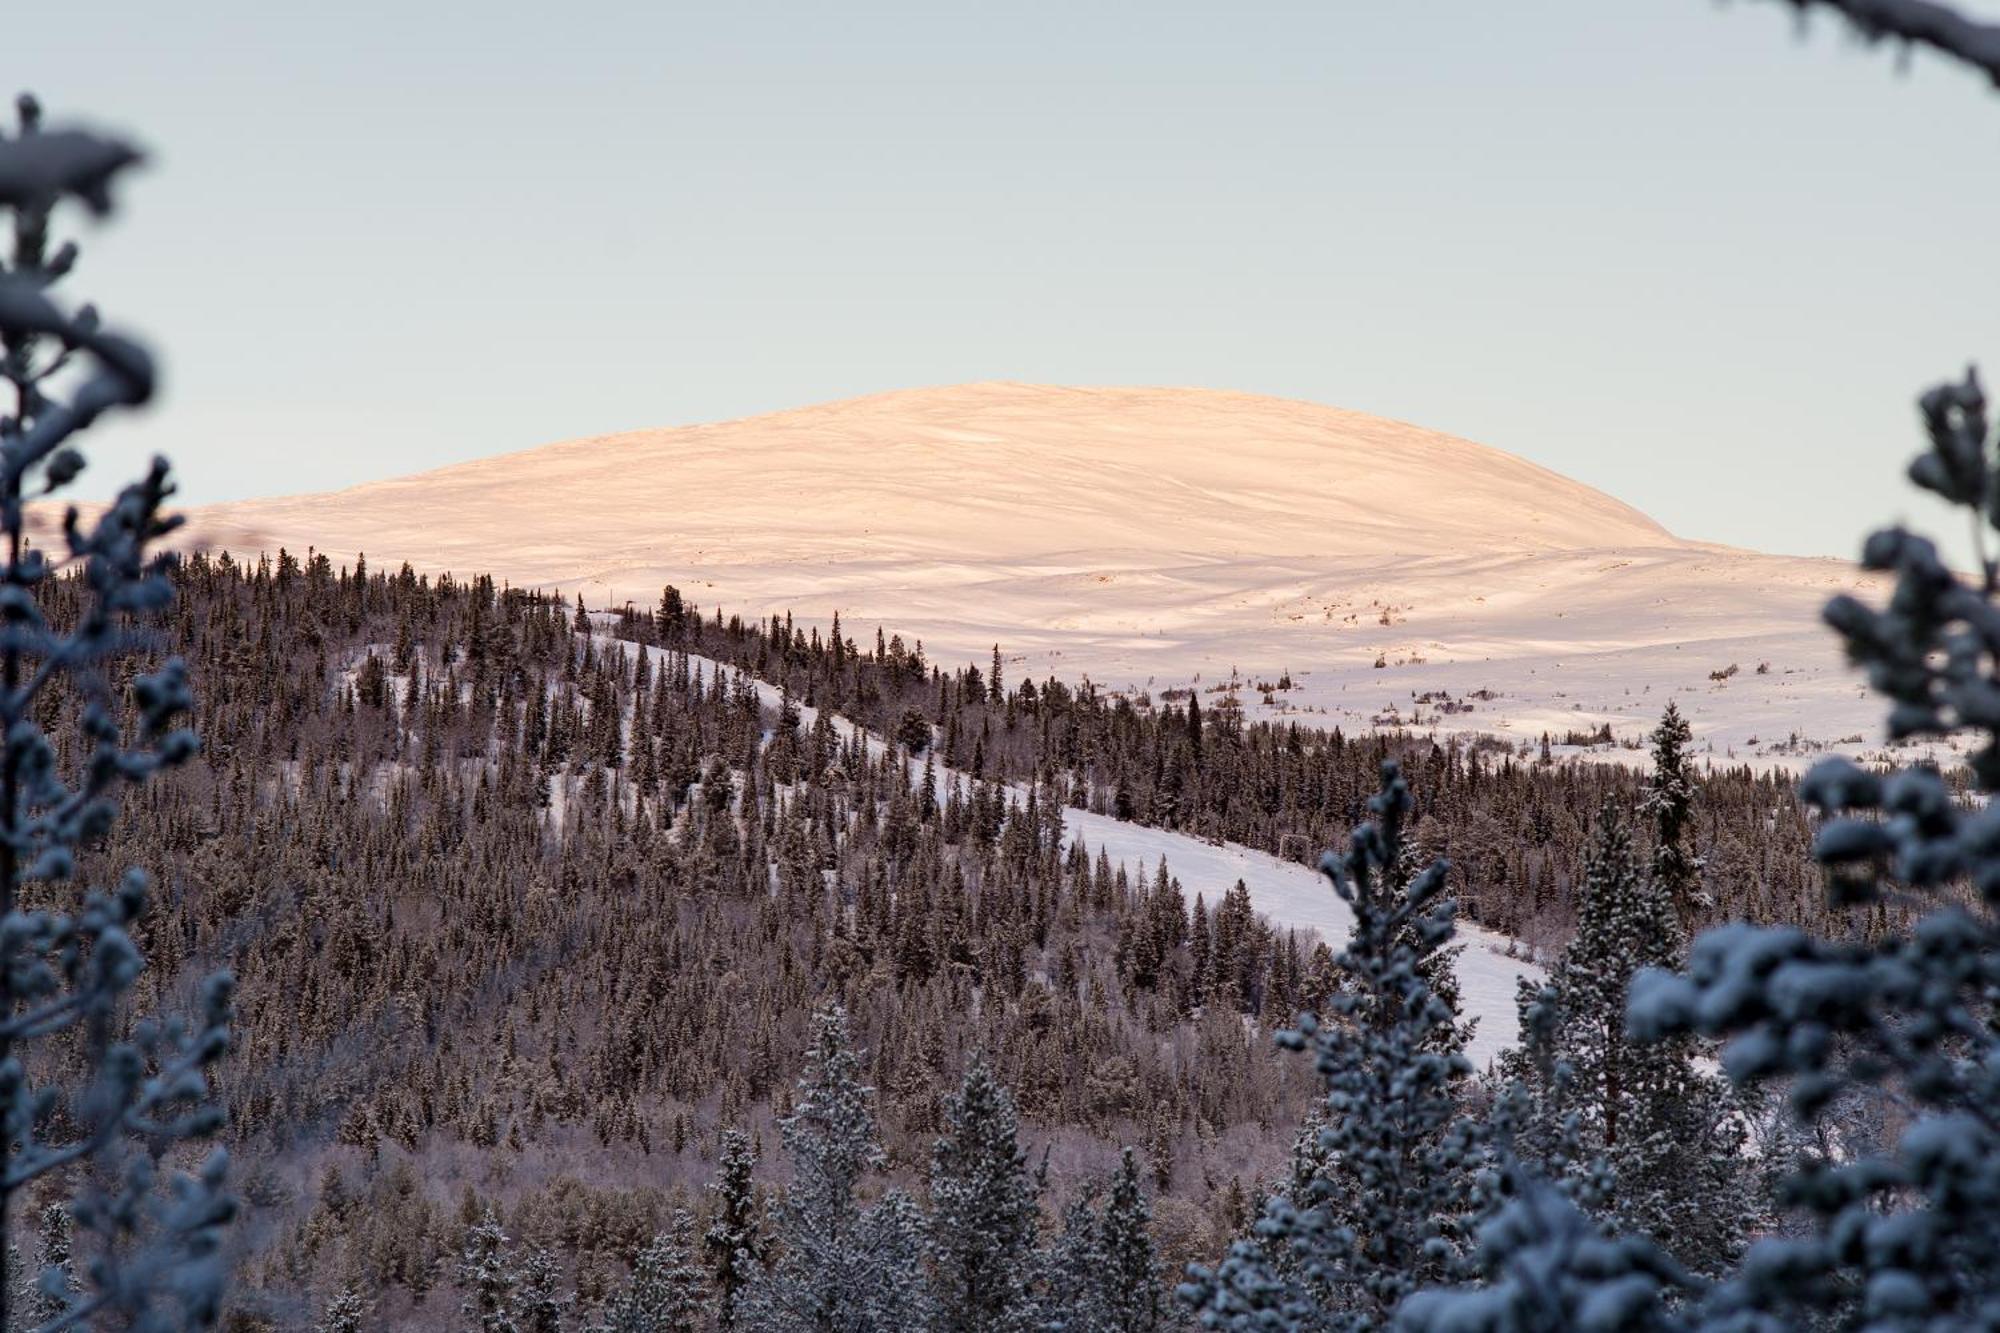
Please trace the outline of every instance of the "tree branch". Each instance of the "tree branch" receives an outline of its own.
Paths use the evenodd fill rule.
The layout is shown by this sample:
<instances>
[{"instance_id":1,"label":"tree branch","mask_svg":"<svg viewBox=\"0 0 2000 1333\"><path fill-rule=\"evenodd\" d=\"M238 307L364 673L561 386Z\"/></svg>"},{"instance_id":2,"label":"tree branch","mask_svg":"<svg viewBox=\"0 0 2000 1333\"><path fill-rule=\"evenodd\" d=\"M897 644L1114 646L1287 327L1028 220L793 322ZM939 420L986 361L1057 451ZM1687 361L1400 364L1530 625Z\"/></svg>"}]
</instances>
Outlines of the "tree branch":
<instances>
[{"instance_id":1,"label":"tree branch","mask_svg":"<svg viewBox=\"0 0 2000 1333\"><path fill-rule=\"evenodd\" d=\"M1869 42L1889 39L1926 47L1984 72L1994 85L2000 88L2000 24L1979 22L1936 0L1786 0L1802 13L1817 6L1837 12Z\"/></svg>"}]
</instances>

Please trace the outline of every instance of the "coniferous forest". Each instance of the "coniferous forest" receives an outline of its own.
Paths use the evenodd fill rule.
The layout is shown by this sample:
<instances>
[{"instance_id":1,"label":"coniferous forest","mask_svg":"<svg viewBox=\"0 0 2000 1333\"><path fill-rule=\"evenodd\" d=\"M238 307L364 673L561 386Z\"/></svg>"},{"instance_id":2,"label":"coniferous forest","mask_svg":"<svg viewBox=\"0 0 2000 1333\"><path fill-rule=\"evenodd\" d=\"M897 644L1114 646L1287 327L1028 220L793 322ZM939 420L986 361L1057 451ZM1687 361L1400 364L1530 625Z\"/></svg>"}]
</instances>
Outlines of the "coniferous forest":
<instances>
[{"instance_id":1,"label":"coniferous forest","mask_svg":"<svg viewBox=\"0 0 2000 1333\"><path fill-rule=\"evenodd\" d=\"M0 1326L49 1333L71 1328L853 1333L1155 1333L1159 1330L1956 1330L2000 1327L2000 655L2000 562L1963 572L1904 527L1870 535L1860 563L1893 587L1882 605L1842 594L1824 617L1883 704L1891 738L1969 741L1965 764L1872 770L1836 757L1792 776L1696 762L1689 721L1671 704L1629 767L1389 730L1357 735L1245 718L1223 691L1122 696L1077 681L1010 679L1003 644L985 664L931 662L907 628L738 617L663 587L657 606L596 607L473 572L420 574L388 552L341 567L317 552L180 549L165 459L102 505L62 507L98 424L154 396L153 358L66 291L79 257L58 224L109 209L135 148L51 122L25 97L0 145L0 201L13 225L0 277L0 537ZM1170 856L1125 865L1064 830L1067 810L1314 863L1355 922L1343 941L1280 929L1257 913L1245 885L1183 883ZM1925 445L1907 475L1983 532L2000 524L2000 451L1977 373L1918 400ZM1489 1068L1473 1068L1455 966L1460 921L1501 933L1537 964L1516 995L1521 1041ZM1928 43L2000 79L2000 42L1931 5L1830 3L1869 37Z\"/></svg>"},{"instance_id":2,"label":"coniferous forest","mask_svg":"<svg viewBox=\"0 0 2000 1333\"><path fill-rule=\"evenodd\" d=\"M169 630L195 679L230 682L196 695L201 753L128 807L101 851L106 864L141 864L163 889L147 938L160 1000L219 963L237 977L235 1065L221 1077L244 1188L260 1190L246 1268L277 1321L352 1289L383 1310L445 1306L464 1227L494 1206L522 1245L545 1250L585 1310L616 1292L639 1253L682 1207L705 1227L732 1133L747 1136L759 1191L782 1179L781 1131L815 1038L810 1014L837 1003L875 1096L885 1184L919 1181L962 1078L980 1056L1014 1103L1055 1207L1110 1181L1122 1147L1135 1149L1164 1258L1173 1267L1218 1248L1289 1159L1313 1078L1267 1038L1340 985L1328 946L1269 928L1236 885L1209 901L1183 891L1170 865L1126 866L1057 840L1056 807L1117 800L1115 774L1168 746L1186 787L1272 789L1279 811L1309 809L1303 834L1335 803L1357 821L1384 760L1399 760L1427 796L1412 829L1440 850L1487 837L1548 880L1455 855L1454 889L1497 922L1531 919L1533 901L1576 902L1591 852L1583 806L1636 811L1651 789L1642 775L1588 763L1516 764L1404 737L1342 738L1209 720L1191 744L1184 710L1097 704L1053 682L994 693L980 671L933 672L886 638L880 654L789 637L798 664L774 666L773 628L622 619L627 640L585 631L565 599L287 556L246 567L224 553L183 562ZM985 780L911 783L928 762L955 773L948 745L877 749L747 689L746 670L815 708L846 698L857 722L903 717L905 695L948 702L934 733L990 739ZM1749 839L1776 802L1803 841L1806 816L1782 780L1735 772L1696 780L1688 851L1711 867L1723 839ZM1724 914L1745 890L1709 873L1701 910ZM69 581L49 596L59 624L81 587ZM1079 758L1068 774L1034 757L1066 747Z\"/></svg>"}]
</instances>

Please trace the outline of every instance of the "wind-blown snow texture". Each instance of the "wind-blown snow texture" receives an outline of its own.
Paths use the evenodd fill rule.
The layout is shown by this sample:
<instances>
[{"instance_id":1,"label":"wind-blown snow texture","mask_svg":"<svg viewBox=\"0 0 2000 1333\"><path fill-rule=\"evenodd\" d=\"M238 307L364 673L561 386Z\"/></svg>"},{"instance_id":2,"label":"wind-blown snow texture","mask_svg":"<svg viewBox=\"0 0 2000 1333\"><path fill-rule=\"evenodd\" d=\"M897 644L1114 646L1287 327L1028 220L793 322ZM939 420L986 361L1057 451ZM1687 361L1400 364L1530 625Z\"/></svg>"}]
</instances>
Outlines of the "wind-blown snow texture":
<instances>
[{"instance_id":1,"label":"wind-blown snow texture","mask_svg":"<svg viewBox=\"0 0 2000 1333\"><path fill-rule=\"evenodd\" d=\"M851 634L883 627L922 639L934 660L983 663L998 641L1013 679L1054 674L1124 690L1245 677L1244 705L1352 730L1382 719L1445 732L1488 732L1522 743L1610 724L1619 739L1638 739L1672 696L1694 722L1698 757L1790 762L1817 743L1858 753L1879 743L1880 720L1816 616L1827 596L1866 581L1844 562L1769 556L1680 540L1630 506L1518 458L1419 427L1297 401L1215 391L981 384L879 395L736 421L575 441L329 494L214 506L193 512L195 536L238 552L319 549L340 563L356 556L581 593L593 605L652 605L671 582L709 612L788 613L824 628L837 609ZM1264 698L1247 684L1289 671L1297 688ZM1443 690L1472 711L1446 712L1417 696Z\"/></svg>"}]
</instances>

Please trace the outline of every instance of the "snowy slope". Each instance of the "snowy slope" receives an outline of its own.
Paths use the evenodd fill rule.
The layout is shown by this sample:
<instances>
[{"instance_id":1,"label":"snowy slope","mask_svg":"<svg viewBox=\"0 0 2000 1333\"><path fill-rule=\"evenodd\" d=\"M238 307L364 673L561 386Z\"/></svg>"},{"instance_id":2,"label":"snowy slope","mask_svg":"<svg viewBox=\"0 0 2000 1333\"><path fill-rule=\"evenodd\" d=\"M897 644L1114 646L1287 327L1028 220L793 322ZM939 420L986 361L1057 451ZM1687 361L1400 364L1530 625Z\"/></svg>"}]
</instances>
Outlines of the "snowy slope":
<instances>
[{"instance_id":1,"label":"snowy slope","mask_svg":"<svg viewBox=\"0 0 2000 1333\"><path fill-rule=\"evenodd\" d=\"M1676 697L1713 754L1793 763L1816 746L1872 747L1880 720L1816 619L1820 603L1858 578L1845 562L1776 557L1679 540L1630 506L1517 458L1414 426L1301 402L1203 390L1062 388L982 384L880 395L731 422L584 439L335 493L207 507L193 512L193 536L238 552L319 549L336 559L495 575L517 585L580 591L592 605L653 604L670 581L706 608L753 615L784 611L824 628L837 610L850 634L870 637L876 625L921 638L934 660L982 662L999 642L1014 675L1087 677L1115 690L1291 675L1296 689L1242 702L1352 729L1382 719L1533 743L1543 731L1612 729L1631 741ZM1444 712L1417 699L1440 690L1472 710Z\"/></svg>"},{"instance_id":2,"label":"snowy slope","mask_svg":"<svg viewBox=\"0 0 2000 1333\"><path fill-rule=\"evenodd\" d=\"M1337 947L1353 930L1353 915L1320 873L1237 844L1213 845L1199 839L1123 822L1109 817L1071 810L1065 812L1065 834L1082 838L1093 856L1101 847L1114 862L1150 870L1162 856L1189 896L1200 893L1212 904L1241 878L1257 911L1279 927L1313 931ZM1518 1038L1516 982L1522 975L1542 979L1544 971L1509 954L1509 940L1490 932L1460 925L1458 936L1467 946L1456 962L1462 1012L1480 1020L1466 1051L1476 1067L1483 1068Z\"/></svg>"},{"instance_id":3,"label":"snowy slope","mask_svg":"<svg viewBox=\"0 0 2000 1333\"><path fill-rule=\"evenodd\" d=\"M1216 845L1185 835L1136 825L1091 812L1064 810L1065 847L1080 839L1093 859L1099 851L1140 876L1150 876L1162 858L1190 900L1199 893L1212 905L1240 878L1256 910L1276 926L1313 932L1337 946L1353 929L1353 915L1318 872L1235 843ZM1456 961L1462 1012L1479 1020L1466 1052L1481 1070L1517 1039L1516 978L1526 975L1540 980L1543 970L1509 955L1508 940L1491 932L1460 926L1459 937L1467 946ZM689 657L708 676L734 680L738 673L711 658ZM780 705L780 691L766 683L747 676L768 708ZM941 798L956 773L940 766L935 778ZM856 729L846 718L831 718L838 735L851 736ZM807 727L815 723L819 710L794 703ZM625 650L652 653L656 666L664 660L662 650L623 644ZM867 748L879 757L886 743L870 733ZM911 774L913 783L922 781L919 769Z\"/></svg>"}]
</instances>

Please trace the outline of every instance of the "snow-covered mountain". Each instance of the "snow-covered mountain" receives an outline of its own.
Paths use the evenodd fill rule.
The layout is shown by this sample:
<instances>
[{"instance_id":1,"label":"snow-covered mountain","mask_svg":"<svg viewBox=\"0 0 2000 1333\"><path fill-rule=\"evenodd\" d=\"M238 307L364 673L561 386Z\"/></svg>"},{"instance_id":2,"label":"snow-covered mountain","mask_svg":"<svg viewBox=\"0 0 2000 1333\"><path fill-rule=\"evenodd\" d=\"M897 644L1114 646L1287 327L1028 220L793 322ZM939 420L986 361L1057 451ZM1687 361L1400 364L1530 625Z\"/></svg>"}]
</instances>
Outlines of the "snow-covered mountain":
<instances>
[{"instance_id":1,"label":"snow-covered mountain","mask_svg":"<svg viewBox=\"0 0 2000 1333\"><path fill-rule=\"evenodd\" d=\"M748 615L787 612L823 627L837 610L849 634L871 638L876 625L921 638L933 659L983 661L998 642L1013 674L1085 676L1113 689L1240 681L1244 706L1352 728L1383 720L1530 742L1610 725L1615 738L1634 740L1675 696L1715 755L1786 762L1820 744L1858 750L1875 743L1879 717L1816 618L1828 594L1863 581L1847 563L1773 556L1681 540L1625 503L1500 451L1414 426L1313 404L1230 392L978 384L884 394L734 421L584 439L331 493L212 506L192 513L194 537L236 552L319 549L336 559L495 575L516 584L581 592L590 605L653 604L671 582L703 606ZM1263 691L1289 672L1292 689Z\"/></svg>"}]
</instances>

